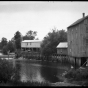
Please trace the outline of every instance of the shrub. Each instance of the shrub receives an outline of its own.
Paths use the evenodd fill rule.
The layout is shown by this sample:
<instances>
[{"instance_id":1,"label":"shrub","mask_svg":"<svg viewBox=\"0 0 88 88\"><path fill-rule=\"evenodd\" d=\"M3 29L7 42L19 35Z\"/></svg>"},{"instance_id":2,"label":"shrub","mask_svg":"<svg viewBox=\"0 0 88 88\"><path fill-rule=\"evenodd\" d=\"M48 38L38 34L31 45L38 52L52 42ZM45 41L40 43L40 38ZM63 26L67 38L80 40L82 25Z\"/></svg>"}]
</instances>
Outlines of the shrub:
<instances>
[{"instance_id":1,"label":"shrub","mask_svg":"<svg viewBox=\"0 0 88 88\"><path fill-rule=\"evenodd\" d=\"M66 74L65 73L65 77L70 79L70 78L74 80L80 81L84 80L88 80L88 69L75 69L77 70L73 69L71 70Z\"/></svg>"},{"instance_id":2,"label":"shrub","mask_svg":"<svg viewBox=\"0 0 88 88\"><path fill-rule=\"evenodd\" d=\"M12 65L13 64L11 64L5 59L1 60L3 59L0 59L0 82L4 82L5 83L11 80L11 78L14 73L14 69Z\"/></svg>"},{"instance_id":3,"label":"shrub","mask_svg":"<svg viewBox=\"0 0 88 88\"><path fill-rule=\"evenodd\" d=\"M17 58L21 57L22 53L20 49L18 49L17 51L16 49L15 55L16 53L16 58Z\"/></svg>"},{"instance_id":4,"label":"shrub","mask_svg":"<svg viewBox=\"0 0 88 88\"><path fill-rule=\"evenodd\" d=\"M7 47L8 46L3 46L2 51L3 54L7 55L8 50Z\"/></svg>"},{"instance_id":5,"label":"shrub","mask_svg":"<svg viewBox=\"0 0 88 88\"><path fill-rule=\"evenodd\" d=\"M20 66L18 66L19 64L18 65L17 63L17 68L13 68L12 63L11 64L8 60L4 59L2 59L4 60L0 59L0 82L2 83L3 82L10 86L10 85L13 86L49 86L51 85L47 82L48 83L44 82L40 83L41 82L21 82L20 80L19 69L20 71ZM3 85L5 85L4 83Z\"/></svg>"},{"instance_id":6,"label":"shrub","mask_svg":"<svg viewBox=\"0 0 88 88\"><path fill-rule=\"evenodd\" d=\"M29 82L23 82L19 81L19 82L12 81L12 85L15 86L50 86L50 83L46 82L33 82L27 81Z\"/></svg>"}]
</instances>

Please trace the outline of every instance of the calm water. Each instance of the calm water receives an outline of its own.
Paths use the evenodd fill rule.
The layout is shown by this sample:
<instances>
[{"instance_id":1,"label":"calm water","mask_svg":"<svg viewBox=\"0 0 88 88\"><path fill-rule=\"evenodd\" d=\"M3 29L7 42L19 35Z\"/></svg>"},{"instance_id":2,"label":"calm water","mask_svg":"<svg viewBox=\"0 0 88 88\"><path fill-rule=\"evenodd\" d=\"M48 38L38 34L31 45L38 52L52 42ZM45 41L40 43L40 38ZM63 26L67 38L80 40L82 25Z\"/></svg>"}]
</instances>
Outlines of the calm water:
<instances>
[{"instance_id":1,"label":"calm water","mask_svg":"<svg viewBox=\"0 0 88 88\"><path fill-rule=\"evenodd\" d=\"M36 82L34 81L41 82L52 82L52 83L60 81L59 80L59 76L63 75L61 74L63 73L67 70L69 69L70 65L63 65L59 63L53 62L39 61L25 60L18 60L14 59L13 61L12 59L13 65L13 66L17 68L19 72L21 82L22 81L32 81Z\"/></svg>"}]
</instances>

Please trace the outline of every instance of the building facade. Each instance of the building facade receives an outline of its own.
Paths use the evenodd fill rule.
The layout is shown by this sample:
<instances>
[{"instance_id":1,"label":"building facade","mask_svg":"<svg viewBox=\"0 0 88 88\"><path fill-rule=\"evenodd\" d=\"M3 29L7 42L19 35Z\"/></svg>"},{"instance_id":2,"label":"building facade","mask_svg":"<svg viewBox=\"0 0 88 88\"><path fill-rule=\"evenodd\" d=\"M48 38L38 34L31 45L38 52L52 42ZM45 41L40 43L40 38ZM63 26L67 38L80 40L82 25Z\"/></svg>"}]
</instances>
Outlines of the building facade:
<instances>
[{"instance_id":1,"label":"building facade","mask_svg":"<svg viewBox=\"0 0 88 88\"><path fill-rule=\"evenodd\" d=\"M61 42L61 44L60 42L56 48L57 48L57 54L62 55L67 55L68 54L67 49L68 47L67 42Z\"/></svg>"},{"instance_id":2,"label":"building facade","mask_svg":"<svg viewBox=\"0 0 88 88\"><path fill-rule=\"evenodd\" d=\"M31 52L31 51L35 52L39 52L40 50L41 42L43 41L39 40L25 40L21 42L21 48L23 51L27 51Z\"/></svg>"},{"instance_id":3,"label":"building facade","mask_svg":"<svg viewBox=\"0 0 88 88\"><path fill-rule=\"evenodd\" d=\"M88 16L84 16L86 15L83 13L83 17L75 22L67 28L67 31L68 35L67 33L68 47L68 53L70 60L74 62L75 63L79 64L77 65L82 65L86 62L88 55Z\"/></svg>"}]
</instances>

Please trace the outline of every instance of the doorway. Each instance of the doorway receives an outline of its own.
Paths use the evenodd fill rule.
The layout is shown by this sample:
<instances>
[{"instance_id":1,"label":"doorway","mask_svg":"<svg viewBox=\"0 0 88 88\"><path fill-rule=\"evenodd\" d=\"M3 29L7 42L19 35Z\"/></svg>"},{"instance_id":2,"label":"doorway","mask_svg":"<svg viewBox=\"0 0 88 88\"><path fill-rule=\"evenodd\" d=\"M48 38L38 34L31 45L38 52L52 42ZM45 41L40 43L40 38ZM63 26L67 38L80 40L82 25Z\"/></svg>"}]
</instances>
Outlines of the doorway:
<instances>
[{"instance_id":1,"label":"doorway","mask_svg":"<svg viewBox=\"0 0 88 88\"><path fill-rule=\"evenodd\" d=\"M86 66L86 63L85 62L87 61L87 58L86 57L81 57L81 67L83 65L83 66ZM85 64L84 63L85 63ZM84 64L84 65L83 64Z\"/></svg>"}]
</instances>

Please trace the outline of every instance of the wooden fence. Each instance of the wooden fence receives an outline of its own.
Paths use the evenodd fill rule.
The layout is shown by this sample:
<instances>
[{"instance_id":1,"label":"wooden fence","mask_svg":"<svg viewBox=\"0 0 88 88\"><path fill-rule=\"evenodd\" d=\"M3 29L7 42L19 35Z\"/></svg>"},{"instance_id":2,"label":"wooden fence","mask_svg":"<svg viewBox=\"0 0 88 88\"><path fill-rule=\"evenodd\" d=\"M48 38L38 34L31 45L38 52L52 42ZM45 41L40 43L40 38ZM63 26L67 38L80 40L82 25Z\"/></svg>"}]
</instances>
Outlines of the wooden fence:
<instances>
[{"instance_id":1,"label":"wooden fence","mask_svg":"<svg viewBox=\"0 0 88 88\"><path fill-rule=\"evenodd\" d=\"M40 54L42 53L34 52L22 52L21 55L23 58L32 59L41 60L45 61L43 60L53 61L57 62L55 61L67 62L69 60L67 55L65 55L53 54L49 56L45 56Z\"/></svg>"}]
</instances>

